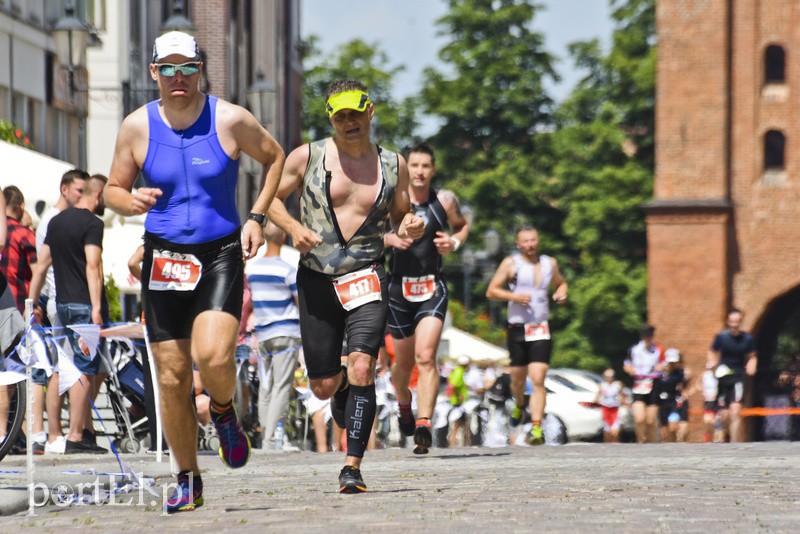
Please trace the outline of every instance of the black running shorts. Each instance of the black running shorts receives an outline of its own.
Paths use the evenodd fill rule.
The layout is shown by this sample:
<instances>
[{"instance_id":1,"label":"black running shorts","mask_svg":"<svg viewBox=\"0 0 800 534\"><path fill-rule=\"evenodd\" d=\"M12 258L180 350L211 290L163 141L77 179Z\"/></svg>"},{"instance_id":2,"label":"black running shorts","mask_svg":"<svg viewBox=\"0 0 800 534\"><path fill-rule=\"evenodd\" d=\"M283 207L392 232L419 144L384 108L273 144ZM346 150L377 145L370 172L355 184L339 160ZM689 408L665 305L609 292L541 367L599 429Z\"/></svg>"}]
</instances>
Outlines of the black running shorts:
<instances>
[{"instance_id":1,"label":"black running shorts","mask_svg":"<svg viewBox=\"0 0 800 534\"><path fill-rule=\"evenodd\" d=\"M743 399L745 378L744 373L735 373L719 378L718 383L718 404L721 409L727 409L732 403L741 403Z\"/></svg>"},{"instance_id":2,"label":"black running shorts","mask_svg":"<svg viewBox=\"0 0 800 534\"><path fill-rule=\"evenodd\" d=\"M380 301L374 301L360 306L348 312L344 309L339 301L331 279L343 275L331 276L314 271L301 264L298 269L297 278L298 297L303 350L309 378L320 379L334 376L341 372L342 344L346 333L347 337L346 355L355 352L363 352L377 359L385 328L388 304L388 280L384 267L377 262L374 267L379 277L382 297Z\"/></svg>"},{"instance_id":3,"label":"black running shorts","mask_svg":"<svg viewBox=\"0 0 800 534\"><path fill-rule=\"evenodd\" d=\"M402 279L391 279L389 283L389 304L388 327L393 338L402 339L413 336L417 325L422 318L430 316L436 317L443 321L448 307L448 296L445 281L437 276L435 294L429 299L422 302L410 302L403 296Z\"/></svg>"},{"instance_id":4,"label":"black running shorts","mask_svg":"<svg viewBox=\"0 0 800 534\"><path fill-rule=\"evenodd\" d=\"M510 365L515 367L526 366L531 363L543 363L549 365L552 351L552 339L532 341L525 341L524 325L514 324L509 324L507 331L507 347L509 351Z\"/></svg>"},{"instance_id":5,"label":"black running shorts","mask_svg":"<svg viewBox=\"0 0 800 534\"><path fill-rule=\"evenodd\" d=\"M207 243L189 245L173 244L146 232L144 241L145 247L142 269L142 302L148 336L152 342L191 338L193 322L200 313L211 310L227 312L240 321L242 311L244 276L244 268L239 230L231 234ZM163 250L184 254L192 254L198 259L202 267L201 275L196 287L192 291L154 290L149 289L154 250Z\"/></svg>"}]
</instances>

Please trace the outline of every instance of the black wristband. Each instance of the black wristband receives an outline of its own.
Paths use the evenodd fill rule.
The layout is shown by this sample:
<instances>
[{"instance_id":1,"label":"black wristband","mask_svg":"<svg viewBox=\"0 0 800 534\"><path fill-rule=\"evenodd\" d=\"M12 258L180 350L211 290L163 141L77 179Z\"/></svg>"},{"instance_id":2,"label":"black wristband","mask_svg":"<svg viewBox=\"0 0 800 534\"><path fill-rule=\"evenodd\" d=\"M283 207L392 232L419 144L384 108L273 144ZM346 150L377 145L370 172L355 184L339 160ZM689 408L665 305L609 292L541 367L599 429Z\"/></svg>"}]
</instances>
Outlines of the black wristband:
<instances>
[{"instance_id":1,"label":"black wristband","mask_svg":"<svg viewBox=\"0 0 800 534\"><path fill-rule=\"evenodd\" d=\"M267 219L266 216L267 215L250 212L247 218L248 220L252 220L258 223L263 226L265 225Z\"/></svg>"}]
</instances>

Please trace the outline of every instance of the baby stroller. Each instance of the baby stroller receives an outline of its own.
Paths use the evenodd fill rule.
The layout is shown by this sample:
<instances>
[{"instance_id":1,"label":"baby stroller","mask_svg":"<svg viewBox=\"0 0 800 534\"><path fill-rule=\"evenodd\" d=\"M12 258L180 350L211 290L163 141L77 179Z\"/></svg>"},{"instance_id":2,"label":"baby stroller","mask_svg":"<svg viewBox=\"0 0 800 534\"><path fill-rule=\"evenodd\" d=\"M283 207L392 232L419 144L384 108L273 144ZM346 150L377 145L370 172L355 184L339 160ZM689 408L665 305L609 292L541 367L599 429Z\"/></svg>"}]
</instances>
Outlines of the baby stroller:
<instances>
[{"instance_id":1,"label":"baby stroller","mask_svg":"<svg viewBox=\"0 0 800 534\"><path fill-rule=\"evenodd\" d=\"M112 435L115 445L120 452L136 453L148 446L146 442L149 438L148 423L145 407L145 377L137 348L130 339L120 338L110 338L107 343L107 350L99 350L109 371L105 384L115 421L116 433Z\"/></svg>"}]
</instances>

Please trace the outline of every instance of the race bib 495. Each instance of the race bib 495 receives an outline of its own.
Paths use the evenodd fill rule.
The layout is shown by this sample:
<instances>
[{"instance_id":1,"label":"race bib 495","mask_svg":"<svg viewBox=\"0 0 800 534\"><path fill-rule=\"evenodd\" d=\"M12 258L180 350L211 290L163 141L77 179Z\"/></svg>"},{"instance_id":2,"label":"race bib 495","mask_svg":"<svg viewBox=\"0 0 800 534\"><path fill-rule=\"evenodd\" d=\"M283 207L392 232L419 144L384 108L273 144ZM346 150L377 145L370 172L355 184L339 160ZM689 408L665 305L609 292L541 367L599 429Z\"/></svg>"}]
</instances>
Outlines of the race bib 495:
<instances>
[{"instance_id":1,"label":"race bib 495","mask_svg":"<svg viewBox=\"0 0 800 534\"><path fill-rule=\"evenodd\" d=\"M155 291L190 291L195 289L201 277L202 271L202 264L194 255L177 253L163 250L154 250L152 266L148 288Z\"/></svg>"}]
</instances>

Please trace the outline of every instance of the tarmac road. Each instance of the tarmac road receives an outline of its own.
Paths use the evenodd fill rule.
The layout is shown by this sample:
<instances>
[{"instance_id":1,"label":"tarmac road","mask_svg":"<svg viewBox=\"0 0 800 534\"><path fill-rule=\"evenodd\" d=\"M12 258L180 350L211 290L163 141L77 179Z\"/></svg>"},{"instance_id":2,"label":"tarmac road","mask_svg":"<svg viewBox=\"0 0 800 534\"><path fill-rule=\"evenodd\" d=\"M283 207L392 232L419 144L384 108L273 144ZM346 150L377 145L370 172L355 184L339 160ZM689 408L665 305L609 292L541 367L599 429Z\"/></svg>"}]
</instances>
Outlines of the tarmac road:
<instances>
[{"instance_id":1,"label":"tarmac road","mask_svg":"<svg viewBox=\"0 0 800 534\"><path fill-rule=\"evenodd\" d=\"M159 499L148 492L120 495L118 504L57 506L50 504L36 508L34 516L27 516L25 457L6 457L0 468L0 532L62 532L65 528L108 532L155 530L164 531L267 532L365 532L370 531L446 533L493 532L793 532L800 530L800 443L771 442L739 444L694 444L614 445L592 444L533 447L434 449L426 456L414 456L408 448L368 452L362 469L369 493L358 495L338 495L337 476L343 460L342 454L289 453L255 450L248 465L236 471L225 468L215 454L202 455L205 505L194 512L163 516ZM111 456L74 455L36 458L36 479L44 488L95 480L98 476L64 473L94 468L98 473L120 471ZM165 483L171 482L168 461L159 465L151 455L125 455L125 459L133 470L155 479L157 496Z\"/></svg>"}]
</instances>

